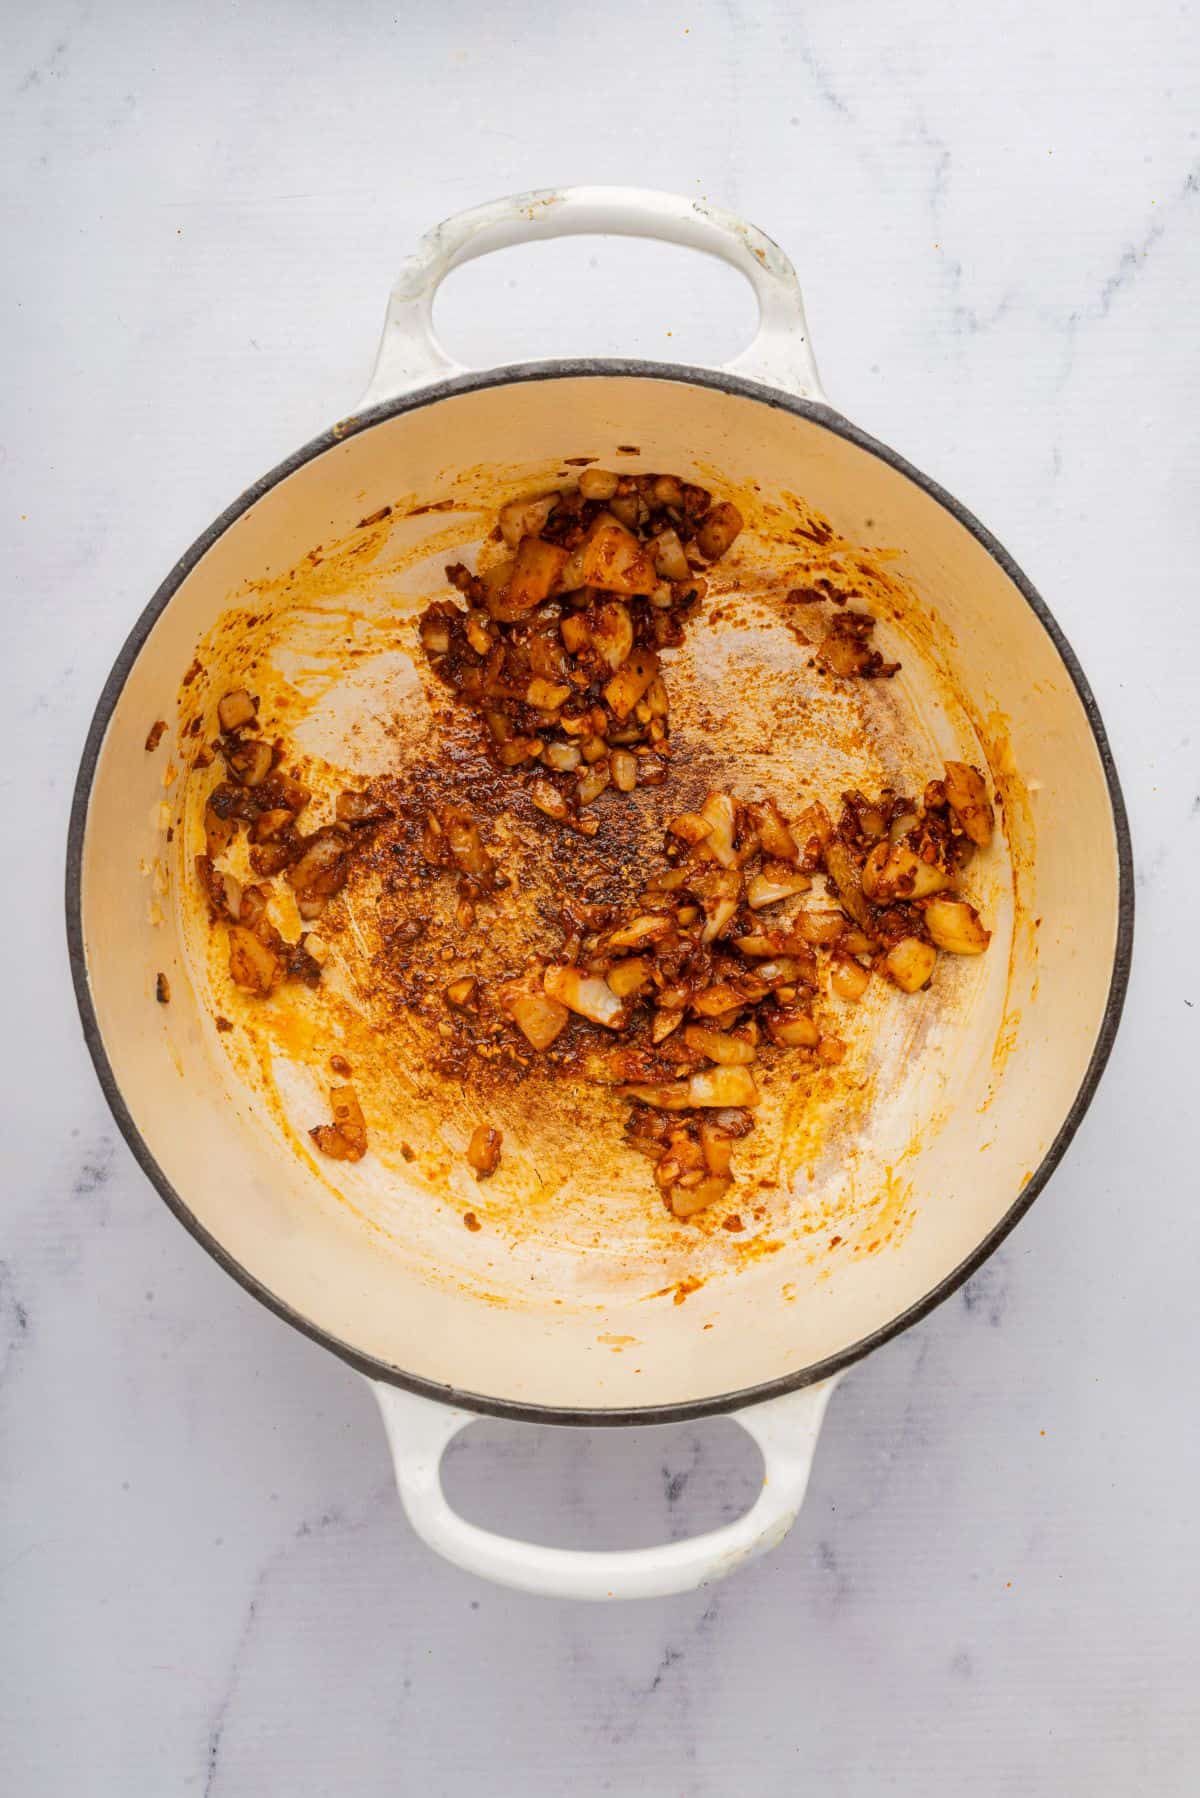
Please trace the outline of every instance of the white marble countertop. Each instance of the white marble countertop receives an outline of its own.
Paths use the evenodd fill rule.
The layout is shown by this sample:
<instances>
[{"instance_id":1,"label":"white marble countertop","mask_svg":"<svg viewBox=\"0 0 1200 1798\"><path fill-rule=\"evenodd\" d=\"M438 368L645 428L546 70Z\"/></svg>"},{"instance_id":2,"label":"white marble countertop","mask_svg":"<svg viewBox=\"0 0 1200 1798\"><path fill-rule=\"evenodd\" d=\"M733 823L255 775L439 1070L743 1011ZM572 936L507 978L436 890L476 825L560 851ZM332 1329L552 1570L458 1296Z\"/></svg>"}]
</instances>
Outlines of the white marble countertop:
<instances>
[{"instance_id":1,"label":"white marble countertop","mask_svg":"<svg viewBox=\"0 0 1200 1798\"><path fill-rule=\"evenodd\" d=\"M689 7L343 6L48 2L4 13L7 372L0 468L5 511L7 934L4 1199L0 1220L0 1765L19 1798L389 1794L951 1794L1185 1794L1200 1787L1196 1718L1198 1198L1194 1141L1200 985L1185 907L1195 903L1200 817L1196 692L1200 368L1194 330L1200 203L1197 48L1175 3L1051 7L695 5ZM1002 1253L934 1317L850 1373L833 1401L806 1510L784 1548L730 1582L691 1598L607 1609L540 1602L476 1584L421 1548L398 1510L378 1416L358 1377L258 1308L179 1229L119 1141L83 1050L67 975L59 894L69 790L92 703L131 621L178 553L248 481L351 404L365 379L393 266L427 224L492 194L572 179L629 181L713 197L779 237L801 268L820 365L835 403L958 493L1025 565L1076 645L1105 712L1130 804L1138 863L1139 937L1127 1018L1099 1096L1064 1166ZM440 313L465 360L618 351L700 360L728 355L751 322L736 276L675 251L586 243L507 254L458 278ZM751 1494L752 1461L732 1425L592 1437L489 1425L451 1457L451 1489L479 1514L563 1541L647 1541L732 1514Z\"/></svg>"}]
</instances>

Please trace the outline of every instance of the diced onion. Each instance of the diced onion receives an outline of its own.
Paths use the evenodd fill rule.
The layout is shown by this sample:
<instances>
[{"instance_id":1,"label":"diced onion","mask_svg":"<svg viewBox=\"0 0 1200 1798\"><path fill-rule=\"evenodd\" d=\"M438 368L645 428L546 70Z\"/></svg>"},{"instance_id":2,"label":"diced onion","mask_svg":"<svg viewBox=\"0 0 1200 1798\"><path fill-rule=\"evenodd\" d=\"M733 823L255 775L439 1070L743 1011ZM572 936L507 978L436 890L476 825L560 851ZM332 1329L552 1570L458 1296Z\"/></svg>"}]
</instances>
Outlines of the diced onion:
<instances>
[{"instance_id":1,"label":"diced onion","mask_svg":"<svg viewBox=\"0 0 1200 1798\"><path fill-rule=\"evenodd\" d=\"M658 661L653 649L640 649L632 651L622 666L604 688L604 697L615 716L624 722L658 674Z\"/></svg>"},{"instance_id":2,"label":"diced onion","mask_svg":"<svg viewBox=\"0 0 1200 1798\"><path fill-rule=\"evenodd\" d=\"M528 612L541 603L557 590L568 553L565 549L536 537L524 536L520 541L507 588L506 609L508 614Z\"/></svg>"},{"instance_id":3,"label":"diced onion","mask_svg":"<svg viewBox=\"0 0 1200 1798\"><path fill-rule=\"evenodd\" d=\"M690 1007L698 1016L719 1017L737 1008L746 1002L744 995L731 985L719 983L704 989L692 998Z\"/></svg>"},{"instance_id":4,"label":"diced onion","mask_svg":"<svg viewBox=\"0 0 1200 1798\"><path fill-rule=\"evenodd\" d=\"M851 956L834 954L830 979L831 988L840 998L856 1002L865 992L870 980L869 970Z\"/></svg>"},{"instance_id":5,"label":"diced onion","mask_svg":"<svg viewBox=\"0 0 1200 1798\"><path fill-rule=\"evenodd\" d=\"M708 833L704 840L705 851L725 867L736 866L737 857L733 842L736 814L734 802L729 795L710 791L701 810L701 816L709 826Z\"/></svg>"},{"instance_id":6,"label":"diced onion","mask_svg":"<svg viewBox=\"0 0 1200 1798\"><path fill-rule=\"evenodd\" d=\"M744 1066L719 1066L709 1069L701 1070L691 1076L687 1083L689 1102L693 1106L705 1108L741 1107L754 1108L760 1103L760 1096L753 1078Z\"/></svg>"},{"instance_id":7,"label":"diced onion","mask_svg":"<svg viewBox=\"0 0 1200 1798\"><path fill-rule=\"evenodd\" d=\"M543 753L545 746L541 738L520 736L511 738L500 743L496 750L496 758L501 766L510 767L519 766L528 761L538 759Z\"/></svg>"},{"instance_id":8,"label":"diced onion","mask_svg":"<svg viewBox=\"0 0 1200 1798\"><path fill-rule=\"evenodd\" d=\"M530 797L534 806L546 815L558 821L563 821L568 817L569 808L565 797L553 783L543 777L534 780L530 788Z\"/></svg>"},{"instance_id":9,"label":"diced onion","mask_svg":"<svg viewBox=\"0 0 1200 1798\"><path fill-rule=\"evenodd\" d=\"M854 921L864 928L870 924L870 908L862 887L860 872L856 861L839 837L831 836L824 849L826 866L836 885L843 908Z\"/></svg>"},{"instance_id":10,"label":"diced onion","mask_svg":"<svg viewBox=\"0 0 1200 1798\"><path fill-rule=\"evenodd\" d=\"M578 767L581 759L581 749L575 745L556 742L552 742L545 747L542 759L544 765L558 772L569 772Z\"/></svg>"},{"instance_id":11,"label":"diced onion","mask_svg":"<svg viewBox=\"0 0 1200 1798\"><path fill-rule=\"evenodd\" d=\"M571 690L569 685L553 682L536 675L529 681L525 696L527 704L539 710L554 711L569 697Z\"/></svg>"},{"instance_id":12,"label":"diced onion","mask_svg":"<svg viewBox=\"0 0 1200 1798\"><path fill-rule=\"evenodd\" d=\"M655 1012L651 1027L651 1039L653 1044L657 1045L666 1040L682 1023L684 1014L677 1010L660 1009Z\"/></svg>"},{"instance_id":13,"label":"diced onion","mask_svg":"<svg viewBox=\"0 0 1200 1798\"><path fill-rule=\"evenodd\" d=\"M570 654L578 655L585 649L591 640L591 627L585 615L578 613L570 613L559 623L559 632L564 645ZM629 637L632 646L632 630Z\"/></svg>"},{"instance_id":14,"label":"diced onion","mask_svg":"<svg viewBox=\"0 0 1200 1798\"><path fill-rule=\"evenodd\" d=\"M613 1030L626 1022L627 1007L602 977L586 975L578 968L553 964L544 971L543 984L546 994L571 1010L597 1024Z\"/></svg>"},{"instance_id":15,"label":"diced onion","mask_svg":"<svg viewBox=\"0 0 1200 1798\"><path fill-rule=\"evenodd\" d=\"M467 1161L478 1178L487 1178L495 1172L501 1160L502 1133L493 1127L481 1123L474 1130L469 1141L466 1154Z\"/></svg>"},{"instance_id":16,"label":"diced onion","mask_svg":"<svg viewBox=\"0 0 1200 1798\"><path fill-rule=\"evenodd\" d=\"M720 1066L735 1066L746 1065L756 1060L756 1051L753 1044L739 1038L697 1024L689 1024L684 1031L684 1040L688 1046Z\"/></svg>"},{"instance_id":17,"label":"diced onion","mask_svg":"<svg viewBox=\"0 0 1200 1798\"><path fill-rule=\"evenodd\" d=\"M736 506L729 502L721 502L709 510L697 534L696 541L704 556L710 560L716 560L726 553L743 528L743 518Z\"/></svg>"},{"instance_id":18,"label":"diced onion","mask_svg":"<svg viewBox=\"0 0 1200 1798\"><path fill-rule=\"evenodd\" d=\"M633 650L634 642L633 624L627 607L620 600L609 600L600 605L589 618L588 624L590 640L598 653L614 673L621 669Z\"/></svg>"},{"instance_id":19,"label":"diced onion","mask_svg":"<svg viewBox=\"0 0 1200 1798\"><path fill-rule=\"evenodd\" d=\"M990 933L983 925L975 908L964 900L947 898L933 898L924 906L924 922L934 943L941 950L960 955L979 955L986 949L990 940Z\"/></svg>"},{"instance_id":20,"label":"diced onion","mask_svg":"<svg viewBox=\"0 0 1200 1798\"><path fill-rule=\"evenodd\" d=\"M594 762L580 773L577 788L577 796L580 806L589 805L605 791L610 782L610 767L607 759L602 759Z\"/></svg>"},{"instance_id":21,"label":"diced onion","mask_svg":"<svg viewBox=\"0 0 1200 1798\"><path fill-rule=\"evenodd\" d=\"M630 957L618 962L607 972L606 981L614 993L622 1000L639 995L649 983L651 976L651 963L643 957Z\"/></svg>"},{"instance_id":22,"label":"diced onion","mask_svg":"<svg viewBox=\"0 0 1200 1798\"><path fill-rule=\"evenodd\" d=\"M872 849L863 867L861 879L862 889L869 898L878 904L888 904L900 899L922 898L945 889L949 884L949 873L936 862L927 863L904 843L893 844L886 839Z\"/></svg>"},{"instance_id":23,"label":"diced onion","mask_svg":"<svg viewBox=\"0 0 1200 1798\"><path fill-rule=\"evenodd\" d=\"M751 814L758 831L759 841L765 855L789 863L799 860L799 850L795 839L774 801L767 799L750 808Z\"/></svg>"},{"instance_id":24,"label":"diced onion","mask_svg":"<svg viewBox=\"0 0 1200 1798\"><path fill-rule=\"evenodd\" d=\"M287 872L287 879L300 900L308 898L322 901L338 892L344 884L348 868L347 855L350 839L345 827L332 826L321 829L306 840L303 851Z\"/></svg>"},{"instance_id":25,"label":"diced onion","mask_svg":"<svg viewBox=\"0 0 1200 1798\"><path fill-rule=\"evenodd\" d=\"M752 878L747 887L747 903L752 910L757 910L808 890L812 882L804 875L794 872L780 872L774 873L762 873Z\"/></svg>"},{"instance_id":26,"label":"diced onion","mask_svg":"<svg viewBox=\"0 0 1200 1798\"><path fill-rule=\"evenodd\" d=\"M204 824L207 856L214 859L221 854L236 834L237 824L234 819L221 817L210 804L205 807Z\"/></svg>"},{"instance_id":27,"label":"diced onion","mask_svg":"<svg viewBox=\"0 0 1200 1798\"><path fill-rule=\"evenodd\" d=\"M815 1048L820 1040L820 1031L812 1017L808 1013L786 1010L767 1015L765 1022L767 1031L773 1043L781 1047L798 1047Z\"/></svg>"},{"instance_id":28,"label":"diced onion","mask_svg":"<svg viewBox=\"0 0 1200 1798\"><path fill-rule=\"evenodd\" d=\"M754 971L757 976L770 990L785 985L793 985L802 983L807 970L800 960L793 956L785 955L758 962Z\"/></svg>"},{"instance_id":29,"label":"diced onion","mask_svg":"<svg viewBox=\"0 0 1200 1798\"><path fill-rule=\"evenodd\" d=\"M632 792L637 785L637 761L633 754L626 750L618 749L613 751L610 757L610 766L612 782L617 789L623 792Z\"/></svg>"},{"instance_id":30,"label":"diced onion","mask_svg":"<svg viewBox=\"0 0 1200 1798\"><path fill-rule=\"evenodd\" d=\"M631 1084L620 1089L622 1095L659 1109L675 1111L694 1108L755 1107L761 1102L758 1088L745 1067L712 1067L699 1071L686 1080L658 1086L647 1084Z\"/></svg>"},{"instance_id":31,"label":"diced onion","mask_svg":"<svg viewBox=\"0 0 1200 1798\"><path fill-rule=\"evenodd\" d=\"M670 1189L669 1202L673 1215L680 1220L690 1218L724 1198L731 1188L732 1181L728 1176L710 1175L694 1186L690 1187L675 1186Z\"/></svg>"},{"instance_id":32,"label":"diced onion","mask_svg":"<svg viewBox=\"0 0 1200 1798\"><path fill-rule=\"evenodd\" d=\"M896 985L906 992L915 992L928 983L936 964L937 952L933 946L916 937L905 937L894 945L883 958L887 973Z\"/></svg>"},{"instance_id":33,"label":"diced onion","mask_svg":"<svg viewBox=\"0 0 1200 1798\"><path fill-rule=\"evenodd\" d=\"M531 499L511 501L500 509L498 521L501 534L508 547L515 550L524 536L537 537L544 528L559 497L556 492Z\"/></svg>"},{"instance_id":34,"label":"diced onion","mask_svg":"<svg viewBox=\"0 0 1200 1798\"><path fill-rule=\"evenodd\" d=\"M642 947L649 943L660 941L673 934L674 924L669 914L654 912L640 915L609 933L605 940L608 949L625 949Z\"/></svg>"},{"instance_id":35,"label":"diced onion","mask_svg":"<svg viewBox=\"0 0 1200 1798\"><path fill-rule=\"evenodd\" d=\"M667 826L669 832L687 843L694 845L701 842L709 836L713 827L707 818L695 812L685 812L672 819Z\"/></svg>"},{"instance_id":36,"label":"diced onion","mask_svg":"<svg viewBox=\"0 0 1200 1798\"><path fill-rule=\"evenodd\" d=\"M333 1124L317 1126L308 1133L322 1152L333 1159L355 1161L361 1159L367 1149L367 1133L365 1119L353 1085L346 1084L330 1088L329 1096L334 1119Z\"/></svg>"},{"instance_id":37,"label":"diced onion","mask_svg":"<svg viewBox=\"0 0 1200 1798\"><path fill-rule=\"evenodd\" d=\"M846 930L846 922L841 913L830 910L805 909L796 912L789 921L790 928L796 937L810 944L827 946L837 942Z\"/></svg>"},{"instance_id":38,"label":"diced onion","mask_svg":"<svg viewBox=\"0 0 1200 1798\"><path fill-rule=\"evenodd\" d=\"M604 590L628 595L649 593L654 589L657 579L651 558L636 536L613 518L606 522L601 518L571 561L577 561L579 580L573 584L599 587Z\"/></svg>"},{"instance_id":39,"label":"diced onion","mask_svg":"<svg viewBox=\"0 0 1200 1798\"><path fill-rule=\"evenodd\" d=\"M947 800L969 839L978 846L985 846L991 841L994 825L994 811L987 797L987 790L983 775L973 766L955 761L946 762L944 782Z\"/></svg>"},{"instance_id":40,"label":"diced onion","mask_svg":"<svg viewBox=\"0 0 1200 1798\"><path fill-rule=\"evenodd\" d=\"M260 739L241 739L233 751L226 751L226 758L230 771L241 784L251 788L261 784L270 772L274 758L273 745Z\"/></svg>"},{"instance_id":41,"label":"diced onion","mask_svg":"<svg viewBox=\"0 0 1200 1798\"><path fill-rule=\"evenodd\" d=\"M725 931L736 916L738 908L738 900L736 896L717 896L706 909L706 921L701 934L701 942L707 945L717 940Z\"/></svg>"},{"instance_id":42,"label":"diced onion","mask_svg":"<svg viewBox=\"0 0 1200 1798\"><path fill-rule=\"evenodd\" d=\"M256 702L246 689L238 689L226 693L218 702L218 719L222 731L233 732L254 721L257 710Z\"/></svg>"},{"instance_id":43,"label":"diced onion","mask_svg":"<svg viewBox=\"0 0 1200 1798\"><path fill-rule=\"evenodd\" d=\"M230 947L229 966L234 983L244 990L261 996L268 994L283 977L284 965L275 953L250 930L236 924L229 928Z\"/></svg>"},{"instance_id":44,"label":"diced onion","mask_svg":"<svg viewBox=\"0 0 1200 1798\"><path fill-rule=\"evenodd\" d=\"M589 468L582 471L579 477L579 491L585 500L607 502L616 495L619 483L619 476L614 472L598 468Z\"/></svg>"},{"instance_id":45,"label":"diced onion","mask_svg":"<svg viewBox=\"0 0 1200 1798\"><path fill-rule=\"evenodd\" d=\"M682 544L676 531L669 527L659 532L652 542L655 571L667 582L686 581L690 572L689 566Z\"/></svg>"},{"instance_id":46,"label":"diced onion","mask_svg":"<svg viewBox=\"0 0 1200 1798\"><path fill-rule=\"evenodd\" d=\"M546 1049L555 1040L567 1023L569 1015L568 1008L538 988L521 985L512 985L502 990L500 1000L502 1007L516 1024L532 1047L539 1051Z\"/></svg>"},{"instance_id":47,"label":"diced onion","mask_svg":"<svg viewBox=\"0 0 1200 1798\"><path fill-rule=\"evenodd\" d=\"M774 957L781 953L786 939L779 933L771 934L756 932L736 937L734 941L737 948L746 956L753 959Z\"/></svg>"},{"instance_id":48,"label":"diced onion","mask_svg":"<svg viewBox=\"0 0 1200 1798\"><path fill-rule=\"evenodd\" d=\"M732 1138L717 1120L706 1120L700 1124L701 1146L707 1168L711 1175L726 1176L730 1171L732 1155Z\"/></svg>"}]
</instances>

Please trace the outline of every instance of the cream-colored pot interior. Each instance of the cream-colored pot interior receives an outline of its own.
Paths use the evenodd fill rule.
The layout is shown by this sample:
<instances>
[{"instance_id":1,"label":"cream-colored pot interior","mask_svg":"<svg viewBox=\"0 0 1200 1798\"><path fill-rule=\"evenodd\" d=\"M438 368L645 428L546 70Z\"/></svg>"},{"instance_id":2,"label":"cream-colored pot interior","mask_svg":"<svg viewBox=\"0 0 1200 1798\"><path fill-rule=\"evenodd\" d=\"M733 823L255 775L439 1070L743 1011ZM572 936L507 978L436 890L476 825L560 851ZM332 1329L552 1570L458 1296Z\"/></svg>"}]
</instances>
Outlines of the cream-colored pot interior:
<instances>
[{"instance_id":1,"label":"cream-colored pot interior","mask_svg":"<svg viewBox=\"0 0 1200 1798\"><path fill-rule=\"evenodd\" d=\"M857 440L819 407L776 404L730 380L578 372L478 383L353 426L261 492L199 556L155 619L121 685L96 761L82 847L82 934L92 1003L113 1081L159 1177L197 1226L265 1296L339 1347L414 1379L501 1404L608 1410L698 1404L829 1365L932 1296L1013 1213L1070 1118L1105 1023L1118 940L1119 854L1110 791L1094 735L1072 675L1029 600L973 530L905 471ZM948 971L938 991L904 999L884 993L863 1030L870 1102L797 1126L784 1181L759 1227L744 1236L684 1229L662 1216L643 1162L629 1154L629 1191L567 1183L553 1197L498 1209L495 1225L473 1234L461 1219L475 1189L465 1167L432 1182L370 1157L356 1168L323 1166L303 1149L306 1088L290 1131L242 1078L214 1028L195 919L186 901L187 830L184 819L174 705L182 674L232 605L274 590L317 544L353 544L362 521L401 496L434 506L488 477L497 497L534 489L570 455L696 477L782 517L797 494L849 543L885 552L897 599L878 636L905 666L878 703L917 771L956 751L989 766L1005 825L975 882L995 934L987 956ZM708 686L708 727L720 746L720 708L760 707L766 761L800 784L807 764L834 782L843 770L779 713L750 639L730 630L696 652L691 675ZM491 522L408 506L387 540L406 554L375 590L378 604L402 613L438 591L448 538ZM373 689L391 707L421 704L413 672L395 652L373 669L361 659L330 706L348 730ZM446 1140L461 1142L471 1101L452 1093ZM147 728L160 717L173 723L161 753L146 753ZM884 767L903 756L884 731L873 750ZM284 1107L305 1074L278 1069ZM587 1140L558 1149L586 1170ZM171 1003L154 1004L157 973L168 975ZM363 756L386 752L364 728Z\"/></svg>"}]
</instances>

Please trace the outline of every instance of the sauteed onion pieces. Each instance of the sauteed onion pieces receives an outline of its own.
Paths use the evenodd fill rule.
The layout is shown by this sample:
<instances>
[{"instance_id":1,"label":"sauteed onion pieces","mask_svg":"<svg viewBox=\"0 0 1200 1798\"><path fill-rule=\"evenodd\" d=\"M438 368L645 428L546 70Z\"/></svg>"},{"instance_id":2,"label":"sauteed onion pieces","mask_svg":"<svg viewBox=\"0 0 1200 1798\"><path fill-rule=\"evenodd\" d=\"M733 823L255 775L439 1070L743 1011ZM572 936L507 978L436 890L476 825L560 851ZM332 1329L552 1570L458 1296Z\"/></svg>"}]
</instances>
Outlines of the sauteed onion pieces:
<instances>
[{"instance_id":1,"label":"sauteed onion pieces","mask_svg":"<svg viewBox=\"0 0 1200 1798\"><path fill-rule=\"evenodd\" d=\"M959 885L970 857L990 842L995 817L982 771L952 760L919 796L845 791L834 808L815 800L789 818L772 796L714 789L668 817L662 839L631 860L638 889L619 904L563 892L560 940L549 923L532 929L525 960L496 978L467 959L440 975L432 995L438 1032L455 1043L455 1075L465 1079L472 1059L608 1087L627 1107L626 1142L654 1162L654 1179L672 1216L687 1221L722 1201L736 1188L738 1146L749 1134L775 1068L788 1057L830 1069L848 1054L838 1021L884 986L917 993L935 976L939 954L980 955L990 934ZM477 573L456 562L445 573L458 598L435 600L419 618L419 642L436 676L482 724L491 792L517 779L536 812L584 838L598 835L601 794L629 795L669 779L670 698L661 655L680 644L706 599L707 573L734 545L744 524L737 506L671 474L628 476L589 466L574 486L510 502L499 511L496 552ZM214 925L227 931L230 977L256 1003L293 980L316 987L330 952L326 936L286 941L271 913L285 893L307 924L338 898L363 853L403 822L422 879L454 878L458 930L470 930L478 905L503 906L517 887L487 813L437 791L424 802L378 780L344 792L314 829L310 791L284 764L284 743L268 734L258 697L239 687L219 699L213 752L226 768L204 807L205 848L195 865ZM845 608L834 612L809 664L836 678L887 679L898 669L871 645L873 618ZM355 1162L367 1151L367 1124L354 1087L331 1088L332 1119L309 1132L323 1155ZM479 1181L500 1166L501 1132L482 1123L471 1134L465 1161ZM403 961L425 929L416 916L393 926L385 951ZM790 592L789 603L842 602L821 587ZM235 876L227 860L241 837L251 877ZM404 1002L424 1005L429 983L415 979Z\"/></svg>"},{"instance_id":2,"label":"sauteed onion pieces","mask_svg":"<svg viewBox=\"0 0 1200 1798\"><path fill-rule=\"evenodd\" d=\"M438 676L485 723L490 753L500 766L535 776L530 792L539 810L587 836L598 827L586 809L611 787L625 793L666 780L669 757L669 694L661 672L660 653L680 644L708 589L704 573L729 551L742 529L742 515L730 501L714 503L708 490L669 475L624 476L588 468L574 488L511 502L499 512L499 534L512 553L474 575L460 562L445 570L463 602L437 601L421 616L418 637Z\"/></svg>"},{"instance_id":3,"label":"sauteed onion pieces","mask_svg":"<svg viewBox=\"0 0 1200 1798\"><path fill-rule=\"evenodd\" d=\"M734 1179L730 1144L749 1132L761 1097L754 1064L774 1051L801 1051L830 1066L843 1060L846 1045L827 1022L825 994L856 1005L877 972L908 993L929 984L940 950L974 955L987 946L988 934L969 902L951 893L976 843L966 826L980 818L981 774L965 768L954 787L966 812L951 804L947 782L930 782L918 803L890 791L870 800L857 791L844 794L837 824L819 803L791 822L770 798L747 804L724 792L710 792L697 812L678 814L667 826L663 866L625 908L590 907L585 931L571 923L572 965L552 964L540 974L545 998L602 1028L612 1047L593 1049L580 1060L583 1077L614 1085L633 1108L627 1132L630 1143L656 1162L656 1179L674 1215L689 1218L724 1196ZM815 880L822 879L828 899L821 909L808 902ZM554 1019L552 1041L565 1021Z\"/></svg>"}]
</instances>

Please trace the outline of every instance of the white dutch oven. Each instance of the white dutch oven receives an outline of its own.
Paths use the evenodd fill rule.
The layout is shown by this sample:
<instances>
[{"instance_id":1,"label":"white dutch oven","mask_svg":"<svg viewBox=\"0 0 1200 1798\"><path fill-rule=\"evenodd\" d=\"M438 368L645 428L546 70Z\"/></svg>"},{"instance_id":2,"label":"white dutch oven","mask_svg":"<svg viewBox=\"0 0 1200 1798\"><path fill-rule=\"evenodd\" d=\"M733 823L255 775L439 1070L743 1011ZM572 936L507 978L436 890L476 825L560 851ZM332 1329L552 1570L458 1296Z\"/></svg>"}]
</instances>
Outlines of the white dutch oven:
<instances>
[{"instance_id":1,"label":"white dutch oven","mask_svg":"<svg viewBox=\"0 0 1200 1798\"><path fill-rule=\"evenodd\" d=\"M803 1498L822 1415L839 1372L952 1294L1013 1227L1059 1162L1094 1092L1118 1024L1130 959L1133 904L1129 839L1119 787L1098 712L1075 657L1044 604L999 545L950 496L829 408L821 394L793 269L775 244L747 224L695 202L629 189L573 189L506 200L449 221L428 237L395 286L373 378L359 410L255 484L186 552L137 623L102 693L82 760L70 832L67 892L70 951L85 1034L106 1096L135 1155L170 1207L221 1265L271 1309L354 1365L371 1381L383 1413L405 1510L425 1541L465 1569L532 1591L587 1599L668 1594L718 1578L783 1539ZM898 1087L876 1130L913 1125L903 1151L906 1222L874 1253L814 1257L796 1236L680 1304L647 1302L653 1281L558 1242L530 1251L521 1303L481 1303L478 1279L446 1279L447 1263L478 1248L463 1230L420 1243L431 1206L411 1210L412 1241L365 1227L360 1208L338 1203L230 1084L190 962L181 908L147 897L146 871L162 854L163 764L145 753L145 734L233 593L292 567L317 536L339 538L402 488L436 501L456 468L503 467L510 490L571 450L610 460L623 443L638 444L642 469L717 469L731 488L798 492L852 542L865 530L902 552L901 575L939 631L923 644L940 688L973 695L979 728L971 747L1008 801L988 970L954 1021L930 1012L920 1090ZM751 348L721 372L643 362L549 362L469 374L445 356L431 329L431 302L446 272L468 259L518 242L583 232L658 238L718 255L748 278L759 302L760 326ZM758 1442L766 1466L762 1496L740 1521L695 1539L637 1552L556 1551L489 1534L453 1514L442 1493L438 1464L448 1441L479 1413L561 1424L648 1424L729 1412ZM921 644L906 644L905 671L919 697ZM157 970L170 970L172 1004L152 1004Z\"/></svg>"}]
</instances>

